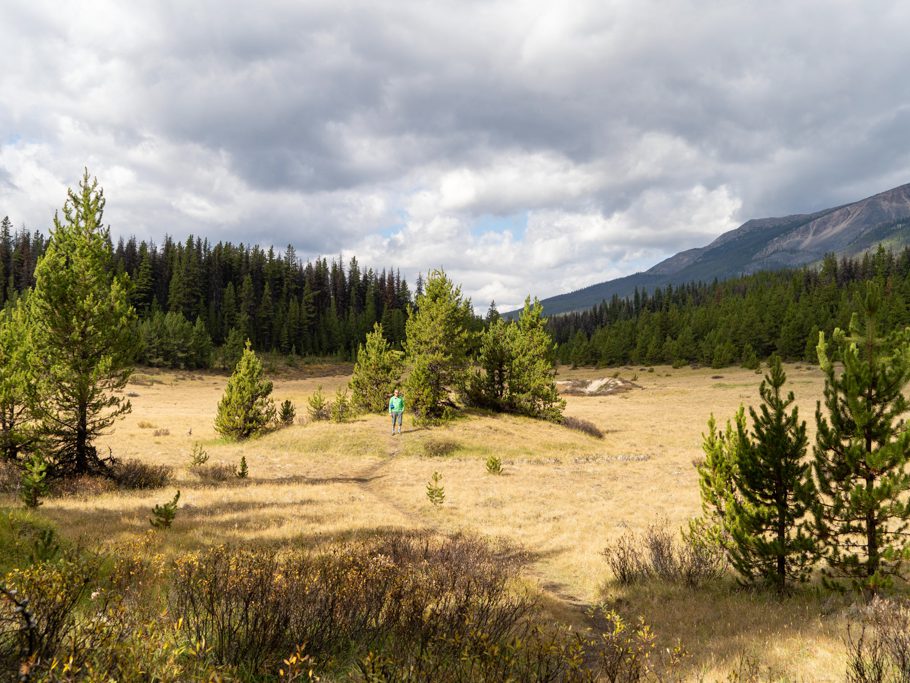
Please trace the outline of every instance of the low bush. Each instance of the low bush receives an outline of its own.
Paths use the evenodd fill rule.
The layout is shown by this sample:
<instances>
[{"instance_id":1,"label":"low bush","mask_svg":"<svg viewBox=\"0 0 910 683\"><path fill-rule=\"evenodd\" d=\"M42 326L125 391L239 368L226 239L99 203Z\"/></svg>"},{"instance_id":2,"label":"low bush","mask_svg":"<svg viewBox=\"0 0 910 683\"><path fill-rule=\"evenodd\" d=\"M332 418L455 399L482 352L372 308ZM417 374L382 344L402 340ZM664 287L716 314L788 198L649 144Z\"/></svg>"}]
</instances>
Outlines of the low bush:
<instances>
[{"instance_id":1,"label":"low bush","mask_svg":"<svg viewBox=\"0 0 910 683\"><path fill-rule=\"evenodd\" d=\"M880 683L886 681L910 681L910 602L903 600L888 600L876 598L861 613L860 624L850 624L845 642L848 656L846 680L852 683Z\"/></svg>"},{"instance_id":2,"label":"low bush","mask_svg":"<svg viewBox=\"0 0 910 683\"><path fill-rule=\"evenodd\" d=\"M110 477L120 488L135 490L161 488L166 486L170 483L173 472L172 468L164 465L156 465L145 463L137 459L127 459L125 460L115 460L109 469Z\"/></svg>"},{"instance_id":3,"label":"low bush","mask_svg":"<svg viewBox=\"0 0 910 683\"><path fill-rule=\"evenodd\" d=\"M457 451L460 446L459 442L449 439L427 439L422 445L423 454L428 457L445 457L450 455Z\"/></svg>"},{"instance_id":4,"label":"low bush","mask_svg":"<svg viewBox=\"0 0 910 683\"><path fill-rule=\"evenodd\" d=\"M191 468L191 472L204 484L216 484L235 479L237 478L237 471L233 466L221 463L201 465Z\"/></svg>"},{"instance_id":5,"label":"low bush","mask_svg":"<svg viewBox=\"0 0 910 683\"><path fill-rule=\"evenodd\" d=\"M596 438L600 439L604 438L604 432L593 423L587 420L570 416L564 416L560 423L565 427L582 432Z\"/></svg>"},{"instance_id":6,"label":"low bush","mask_svg":"<svg viewBox=\"0 0 910 683\"><path fill-rule=\"evenodd\" d=\"M627 623L616 613L598 609L591 621L604 625L601 633L581 632L553 623L516 580L527 558L516 550L470 537L437 538L424 535L394 535L370 541L349 542L320 553L215 547L165 560L150 550L159 537L150 532L145 541L115 550L112 558L61 559L10 572L5 580L34 616L32 628L20 618L17 605L0 595L0 680L12 680L23 663L35 681L116 680L131 683L141 681L279 680L450 681L622 681L657 680L675 665L679 652L655 651L653 634L644 622Z\"/></svg>"},{"instance_id":7,"label":"low bush","mask_svg":"<svg viewBox=\"0 0 910 683\"><path fill-rule=\"evenodd\" d=\"M720 578L724 573L726 566L722 549L694 536L679 537L676 533L670 530L666 521L657 521L640 534L628 532L606 547L603 554L618 583L628 585L654 578L664 581L681 583L690 587L696 587Z\"/></svg>"}]
</instances>

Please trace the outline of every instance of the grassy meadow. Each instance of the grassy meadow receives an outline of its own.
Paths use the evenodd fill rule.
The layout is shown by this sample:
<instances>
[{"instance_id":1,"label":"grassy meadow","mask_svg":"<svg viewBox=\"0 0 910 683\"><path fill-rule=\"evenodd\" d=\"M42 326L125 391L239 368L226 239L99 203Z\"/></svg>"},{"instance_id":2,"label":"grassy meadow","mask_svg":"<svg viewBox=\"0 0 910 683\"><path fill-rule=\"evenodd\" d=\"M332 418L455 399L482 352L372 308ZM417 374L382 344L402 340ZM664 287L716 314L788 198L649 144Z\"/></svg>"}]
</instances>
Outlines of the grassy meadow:
<instances>
[{"instance_id":1,"label":"grassy meadow","mask_svg":"<svg viewBox=\"0 0 910 683\"><path fill-rule=\"evenodd\" d=\"M227 379L224 375L138 370L128 388L134 410L99 445L99 451L174 467L174 482L169 488L137 492L76 493L47 499L37 514L53 522L64 537L92 547L136 538L148 532L151 507L182 491L174 527L161 535L164 553L224 542L312 546L397 530L420 530L442 534L466 531L513 544L530 555L525 581L539 591L552 614L581 628L590 625L585 608L604 601L631 619L641 615L652 626L662 649L680 641L690 655L685 661L686 676L694 680L742 680L748 671L773 680L843 680L845 666L844 636L850 600L808 589L783 602L763 593L737 589L732 579L701 590L654 582L625 589L614 583L601 550L627 530L641 530L663 518L676 529L701 510L694 462L701 457L701 439L711 412L723 423L740 404L757 405L760 376L746 369L619 368L619 375L641 387L609 396L567 397L566 414L594 422L606 435L602 440L549 422L471 412L442 427L416 428L405 413L404 434L391 436L385 415L362 415L345 424L306 423L306 398L320 385L328 398L348 381L349 366L312 365L275 375L274 399L290 399L298 409L297 424L244 443L224 443L213 430L213 419ZM815 402L822 396L822 375L816 366L787 366L788 378L812 437ZM245 456L250 478L205 485L189 470L190 453L197 442L210 454L209 464L235 465ZM426 485L434 471L441 473L446 502L437 508L427 502ZM606 377L616 370L561 368L559 379ZM491 454L503 459L503 475L488 475L484 463Z\"/></svg>"}]
</instances>

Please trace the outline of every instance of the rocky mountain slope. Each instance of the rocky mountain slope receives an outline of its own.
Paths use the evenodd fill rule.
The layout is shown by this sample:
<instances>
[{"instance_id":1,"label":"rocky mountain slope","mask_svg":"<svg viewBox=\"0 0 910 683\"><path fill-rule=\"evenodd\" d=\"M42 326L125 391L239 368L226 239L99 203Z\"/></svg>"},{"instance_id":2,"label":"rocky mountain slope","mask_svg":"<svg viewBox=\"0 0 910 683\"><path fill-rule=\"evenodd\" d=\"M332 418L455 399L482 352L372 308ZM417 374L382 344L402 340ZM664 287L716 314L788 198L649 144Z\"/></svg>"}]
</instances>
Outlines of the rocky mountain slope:
<instances>
[{"instance_id":1,"label":"rocky mountain slope","mask_svg":"<svg viewBox=\"0 0 910 683\"><path fill-rule=\"evenodd\" d=\"M853 203L813 213L751 220L739 227L720 236L707 246L683 251L661 262L645 272L601 283L543 300L545 313L550 315L588 308L616 295L623 297L631 295L635 289L651 289L669 284L725 279L764 270L771 270L817 263L827 253L854 256L882 244L887 248L895 249L910 245L910 183Z\"/></svg>"}]
</instances>

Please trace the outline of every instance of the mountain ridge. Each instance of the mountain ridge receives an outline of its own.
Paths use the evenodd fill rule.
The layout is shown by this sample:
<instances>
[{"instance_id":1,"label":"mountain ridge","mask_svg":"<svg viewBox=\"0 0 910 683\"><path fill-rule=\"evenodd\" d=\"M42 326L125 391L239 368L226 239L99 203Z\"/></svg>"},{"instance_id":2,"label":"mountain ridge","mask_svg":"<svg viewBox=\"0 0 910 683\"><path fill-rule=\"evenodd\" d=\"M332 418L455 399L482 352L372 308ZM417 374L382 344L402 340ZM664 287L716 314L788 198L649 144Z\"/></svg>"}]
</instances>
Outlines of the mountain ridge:
<instances>
[{"instance_id":1,"label":"mountain ridge","mask_svg":"<svg viewBox=\"0 0 910 683\"><path fill-rule=\"evenodd\" d=\"M542 300L545 315L553 315L586 309L614 296L627 297L639 290L700 281L723 280L764 270L772 270L809 265L818 262L829 252L839 256L856 256L881 244L893 248L910 245L910 182L860 200L811 213L751 219L734 229L721 234L706 246L687 249L667 258L645 271L592 285Z\"/></svg>"}]
</instances>

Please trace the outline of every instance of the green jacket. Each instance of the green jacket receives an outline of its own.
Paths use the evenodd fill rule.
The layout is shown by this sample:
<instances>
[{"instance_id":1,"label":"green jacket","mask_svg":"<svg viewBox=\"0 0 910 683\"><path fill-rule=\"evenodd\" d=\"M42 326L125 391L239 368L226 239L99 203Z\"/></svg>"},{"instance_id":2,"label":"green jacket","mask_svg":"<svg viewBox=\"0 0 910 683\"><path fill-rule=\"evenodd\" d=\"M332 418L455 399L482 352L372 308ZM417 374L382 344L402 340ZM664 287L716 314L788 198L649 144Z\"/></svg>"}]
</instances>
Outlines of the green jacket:
<instances>
[{"instance_id":1,"label":"green jacket","mask_svg":"<svg viewBox=\"0 0 910 683\"><path fill-rule=\"evenodd\" d=\"M397 397L393 395L389 401L389 412L392 413L394 412L399 413L403 412L404 408L404 400L402 396L397 396Z\"/></svg>"}]
</instances>

